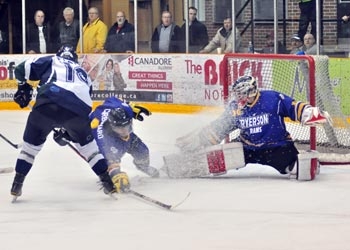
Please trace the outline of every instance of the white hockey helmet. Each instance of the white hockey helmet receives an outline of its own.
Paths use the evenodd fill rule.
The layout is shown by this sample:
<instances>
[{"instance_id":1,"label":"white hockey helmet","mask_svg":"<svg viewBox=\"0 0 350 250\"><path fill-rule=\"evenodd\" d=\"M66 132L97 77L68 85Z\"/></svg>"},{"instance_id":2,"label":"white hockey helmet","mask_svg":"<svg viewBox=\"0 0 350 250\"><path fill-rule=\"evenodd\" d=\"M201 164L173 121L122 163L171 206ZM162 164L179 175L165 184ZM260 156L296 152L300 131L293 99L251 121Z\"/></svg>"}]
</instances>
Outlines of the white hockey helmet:
<instances>
[{"instance_id":1,"label":"white hockey helmet","mask_svg":"<svg viewBox=\"0 0 350 250\"><path fill-rule=\"evenodd\" d=\"M233 83L232 88L233 94L235 98L240 105L245 106L247 103L248 99L256 96L258 92L256 80L254 77L247 75L239 78Z\"/></svg>"}]
</instances>

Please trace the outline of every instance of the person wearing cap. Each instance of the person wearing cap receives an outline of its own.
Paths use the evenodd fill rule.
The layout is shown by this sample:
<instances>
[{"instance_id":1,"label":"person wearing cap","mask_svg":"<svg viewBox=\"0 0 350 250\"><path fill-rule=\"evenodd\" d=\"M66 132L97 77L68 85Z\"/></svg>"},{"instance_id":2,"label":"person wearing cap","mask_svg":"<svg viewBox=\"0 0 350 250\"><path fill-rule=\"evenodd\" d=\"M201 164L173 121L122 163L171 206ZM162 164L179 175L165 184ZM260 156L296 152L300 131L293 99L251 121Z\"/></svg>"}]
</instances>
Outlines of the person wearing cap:
<instances>
[{"instance_id":1,"label":"person wearing cap","mask_svg":"<svg viewBox=\"0 0 350 250\"><path fill-rule=\"evenodd\" d=\"M303 50L303 42L301 38L300 38L298 34L294 34L291 38L291 43L292 47L290 53L291 54L298 54L302 52L303 52L304 48Z\"/></svg>"}]
</instances>

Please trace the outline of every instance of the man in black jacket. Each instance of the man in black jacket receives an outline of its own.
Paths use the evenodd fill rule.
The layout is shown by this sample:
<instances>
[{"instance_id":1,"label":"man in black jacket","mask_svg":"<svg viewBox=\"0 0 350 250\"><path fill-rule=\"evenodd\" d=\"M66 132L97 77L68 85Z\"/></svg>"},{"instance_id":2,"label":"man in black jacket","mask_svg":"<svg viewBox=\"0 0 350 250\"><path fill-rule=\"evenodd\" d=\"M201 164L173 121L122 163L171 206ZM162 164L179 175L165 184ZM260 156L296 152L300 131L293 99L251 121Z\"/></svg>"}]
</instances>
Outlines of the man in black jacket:
<instances>
[{"instance_id":1,"label":"man in black jacket","mask_svg":"<svg viewBox=\"0 0 350 250\"><path fill-rule=\"evenodd\" d=\"M208 44L209 39L207 29L205 25L204 24L197 20L196 15L197 17L197 9L194 7L189 7L189 13L188 11L189 19L189 50L187 50L191 53L197 53ZM187 23L183 24L181 28L183 37L183 40L185 40L186 34L186 24Z\"/></svg>"},{"instance_id":2,"label":"man in black jacket","mask_svg":"<svg viewBox=\"0 0 350 250\"><path fill-rule=\"evenodd\" d=\"M35 22L30 24L27 26L26 49L27 53L31 54L40 53L51 53L53 52L52 47L50 36L50 29L49 25L44 23L45 17L45 13L41 10L37 10L35 13L34 18Z\"/></svg>"},{"instance_id":3,"label":"man in black jacket","mask_svg":"<svg viewBox=\"0 0 350 250\"><path fill-rule=\"evenodd\" d=\"M153 53L176 53L183 52L183 42L181 38L181 30L179 26L172 22L172 14L168 11L163 11L161 19L162 19L162 23L156 27L153 33L151 41L151 48Z\"/></svg>"},{"instance_id":4,"label":"man in black jacket","mask_svg":"<svg viewBox=\"0 0 350 250\"><path fill-rule=\"evenodd\" d=\"M135 50L135 30L133 25L126 20L124 11L117 11L117 20L109 30L107 36L106 42L104 48L105 46L105 52L114 53L133 53Z\"/></svg>"}]
</instances>

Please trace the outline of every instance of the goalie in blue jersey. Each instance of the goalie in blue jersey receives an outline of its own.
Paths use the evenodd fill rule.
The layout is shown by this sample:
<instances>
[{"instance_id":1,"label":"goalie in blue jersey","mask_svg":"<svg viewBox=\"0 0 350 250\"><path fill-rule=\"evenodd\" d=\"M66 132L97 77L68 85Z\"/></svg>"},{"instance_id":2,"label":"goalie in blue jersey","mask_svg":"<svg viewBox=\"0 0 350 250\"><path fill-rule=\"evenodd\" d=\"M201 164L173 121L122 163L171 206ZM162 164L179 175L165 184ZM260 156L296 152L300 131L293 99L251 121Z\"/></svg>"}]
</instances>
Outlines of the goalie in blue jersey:
<instances>
[{"instance_id":1,"label":"goalie in blue jersey","mask_svg":"<svg viewBox=\"0 0 350 250\"><path fill-rule=\"evenodd\" d=\"M15 199L22 194L22 188L24 180L31 169L36 156L42 148L50 132L57 127L64 128L68 136L75 144L77 150L88 162L95 174L99 176L105 193L110 194L116 191L113 183L107 171L108 167L106 162L103 156L100 152L91 132L89 114L92 108L92 101L90 96L92 83L85 70L77 63L77 56L72 46L62 46L55 56L46 56L29 59L17 66L15 70L15 76L18 82L18 90L14 96L14 101L22 108L27 107L32 99L33 88L26 80L40 81L37 87L37 94L36 101L28 117L23 137L23 144L16 163L16 174L12 185L11 192Z\"/></svg>"},{"instance_id":2,"label":"goalie in blue jersey","mask_svg":"<svg viewBox=\"0 0 350 250\"><path fill-rule=\"evenodd\" d=\"M281 93L271 90L258 90L255 78L251 76L243 76L233 83L232 90L234 98L228 105L224 113L210 124L198 131L177 139L177 145L181 150L181 156L175 154L164 157L165 164L164 169L170 177L192 177L226 173L227 169L235 169L243 167L249 163L254 163L271 166L282 174L294 174L298 180L310 180L314 178L310 170L311 164L302 164L298 159L298 152L284 122L284 118L288 117L292 120L308 126L314 126L318 124L331 123L331 119L328 113L306 103L296 101L292 98ZM224 138L237 128L239 132L239 143L220 144ZM310 159L314 158L311 153ZM185 163L192 162L192 164Z\"/></svg>"},{"instance_id":3,"label":"goalie in blue jersey","mask_svg":"<svg viewBox=\"0 0 350 250\"><path fill-rule=\"evenodd\" d=\"M108 162L109 168L109 173L116 187L117 192L122 192L128 189L130 185L128 177L126 173L121 170L121 158L127 153L133 157L133 162L137 169L151 177L158 177L159 173L158 170L150 165L150 161L149 150L145 143L133 132L133 120L143 121L143 114L148 116L152 113L147 109L141 106L131 103L124 102L117 98L113 97L107 99L90 114L91 126L94 136L101 151Z\"/></svg>"}]
</instances>

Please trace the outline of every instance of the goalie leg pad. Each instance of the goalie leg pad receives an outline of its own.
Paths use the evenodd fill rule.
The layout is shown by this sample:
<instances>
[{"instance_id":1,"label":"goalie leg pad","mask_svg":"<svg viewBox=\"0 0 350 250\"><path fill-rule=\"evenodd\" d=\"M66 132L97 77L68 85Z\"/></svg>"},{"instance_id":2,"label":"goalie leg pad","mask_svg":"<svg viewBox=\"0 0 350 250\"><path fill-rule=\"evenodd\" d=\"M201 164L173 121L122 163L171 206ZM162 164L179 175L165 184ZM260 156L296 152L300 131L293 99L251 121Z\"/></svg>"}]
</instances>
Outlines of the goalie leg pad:
<instances>
[{"instance_id":1,"label":"goalie leg pad","mask_svg":"<svg viewBox=\"0 0 350 250\"><path fill-rule=\"evenodd\" d=\"M290 176L296 176L297 181L307 181L315 179L316 176L319 172L318 156L318 152L316 151L305 151L307 152L300 153L298 156L298 160L296 163L294 168L291 173L292 175Z\"/></svg>"},{"instance_id":2,"label":"goalie leg pad","mask_svg":"<svg viewBox=\"0 0 350 250\"><path fill-rule=\"evenodd\" d=\"M174 154L163 157L164 161L163 169L170 178L180 178L201 177L211 175L218 175L226 173L230 169L235 169L240 168L245 166L243 150L241 143L230 143L226 144L211 146L197 153Z\"/></svg>"}]
</instances>

